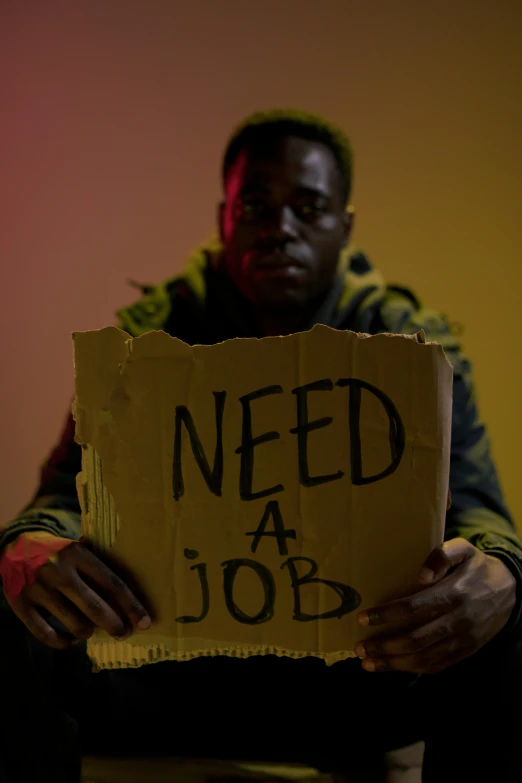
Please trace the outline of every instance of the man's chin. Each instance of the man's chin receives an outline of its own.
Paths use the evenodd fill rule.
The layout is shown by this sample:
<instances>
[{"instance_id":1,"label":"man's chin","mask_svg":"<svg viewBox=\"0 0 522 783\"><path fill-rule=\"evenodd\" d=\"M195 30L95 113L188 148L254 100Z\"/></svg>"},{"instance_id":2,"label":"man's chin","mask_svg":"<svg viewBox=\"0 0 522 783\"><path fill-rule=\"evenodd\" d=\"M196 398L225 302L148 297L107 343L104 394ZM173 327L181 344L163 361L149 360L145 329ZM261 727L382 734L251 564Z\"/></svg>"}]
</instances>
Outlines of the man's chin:
<instances>
[{"instance_id":1,"label":"man's chin","mask_svg":"<svg viewBox=\"0 0 522 783\"><path fill-rule=\"evenodd\" d=\"M305 308L307 299L306 294L302 289L290 288L280 288L276 290L258 290L256 293L256 309L281 315L286 314L290 315L298 313Z\"/></svg>"}]
</instances>

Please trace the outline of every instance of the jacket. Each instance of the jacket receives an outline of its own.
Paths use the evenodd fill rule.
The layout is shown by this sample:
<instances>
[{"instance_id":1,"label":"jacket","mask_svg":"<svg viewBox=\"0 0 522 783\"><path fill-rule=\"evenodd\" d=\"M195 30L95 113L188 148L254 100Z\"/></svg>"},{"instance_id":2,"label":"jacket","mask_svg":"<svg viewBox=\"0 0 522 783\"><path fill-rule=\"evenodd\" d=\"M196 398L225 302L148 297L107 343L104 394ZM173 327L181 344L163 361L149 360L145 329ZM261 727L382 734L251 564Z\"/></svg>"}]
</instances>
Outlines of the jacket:
<instances>
[{"instance_id":1,"label":"jacket","mask_svg":"<svg viewBox=\"0 0 522 783\"><path fill-rule=\"evenodd\" d=\"M427 340L439 342L454 368L450 474L451 508L447 511L445 538L463 537L480 549L501 559L514 575L517 582L517 601L509 625L522 626L522 544L506 505L491 454L489 437L478 410L471 365L447 319L440 313L425 308L413 292L401 286L387 284L362 251L347 251L341 256L337 278L325 300L312 319L302 324L300 330L310 329L317 322L339 329L372 334L385 332L409 334L424 330ZM190 344L213 344L236 337L259 337L247 303L219 266L220 245L216 240L206 244L192 255L183 273L159 285L142 286L142 296L136 303L118 312L118 326L134 338L152 330L162 330ZM80 509L76 491L76 476L81 468L81 448L74 440L75 421L70 413L60 439L42 468L39 486L33 498L16 519L0 533L0 549L23 531L44 530L59 536L78 539L81 531Z\"/></svg>"}]
</instances>

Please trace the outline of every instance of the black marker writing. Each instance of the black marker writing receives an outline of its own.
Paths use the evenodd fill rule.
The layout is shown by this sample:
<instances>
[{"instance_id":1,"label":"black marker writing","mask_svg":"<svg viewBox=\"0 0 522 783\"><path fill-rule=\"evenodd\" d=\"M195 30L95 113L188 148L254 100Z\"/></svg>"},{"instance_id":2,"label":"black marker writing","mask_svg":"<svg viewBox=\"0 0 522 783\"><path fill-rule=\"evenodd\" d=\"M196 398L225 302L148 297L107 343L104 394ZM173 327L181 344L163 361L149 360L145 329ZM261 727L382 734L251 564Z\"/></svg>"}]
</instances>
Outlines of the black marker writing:
<instances>
[{"instance_id":1,"label":"black marker writing","mask_svg":"<svg viewBox=\"0 0 522 783\"><path fill-rule=\"evenodd\" d=\"M313 477L309 475L308 456L308 433L327 426L332 423L333 418L329 416L309 421L308 416L308 392L313 391L332 391L334 387L332 380L324 379L295 388L291 391L297 398L297 426L289 431L293 434L297 434L298 442L298 459L300 484L306 487L310 487L339 479L345 474L340 470L333 474L327 474Z\"/></svg>"},{"instance_id":2,"label":"black marker writing","mask_svg":"<svg viewBox=\"0 0 522 783\"><path fill-rule=\"evenodd\" d=\"M238 558L225 561L221 564L223 568L224 592L226 606L230 614L234 619L243 624L256 625L269 621L274 616L276 585L272 574L267 567L256 561L249 559ZM249 568L257 574L263 588L265 597L263 606L257 614L253 616L247 614L237 606L233 594L234 583L238 570L243 567Z\"/></svg>"},{"instance_id":3,"label":"black marker writing","mask_svg":"<svg viewBox=\"0 0 522 783\"><path fill-rule=\"evenodd\" d=\"M357 609L361 602L361 597L353 588L342 583L315 577L318 567L315 561L306 557L290 557L282 564L281 568L288 568L291 576L291 582L294 593L294 608L293 619L300 622L305 622L331 618L338 618ZM318 614L309 614L301 612L301 586L313 583L326 585L337 593L341 600L337 608ZM307 562L310 566L308 573L299 577L295 562Z\"/></svg>"},{"instance_id":4,"label":"black marker writing","mask_svg":"<svg viewBox=\"0 0 522 783\"><path fill-rule=\"evenodd\" d=\"M223 415L227 391L213 392L215 403L216 431L216 442L213 468L211 470L201 442L194 424L193 418L188 408L180 405L176 407L175 422L173 475L173 490L175 501L184 495L184 484L182 468L182 424L184 424L188 432L193 453L197 464L210 491L217 496L222 496L223 470L223 440L222 435Z\"/></svg>"},{"instance_id":5,"label":"black marker writing","mask_svg":"<svg viewBox=\"0 0 522 783\"><path fill-rule=\"evenodd\" d=\"M277 500L270 500L267 504L262 518L256 530L246 533L247 536L254 536L250 552L255 553L262 537L267 536L276 538L280 555L288 555L287 537L296 540L296 533L295 529L286 529L284 523L280 509L279 504ZM273 519L274 531L266 531L267 524L270 517Z\"/></svg>"},{"instance_id":6,"label":"black marker writing","mask_svg":"<svg viewBox=\"0 0 522 783\"><path fill-rule=\"evenodd\" d=\"M401 418L391 399L383 392L373 385L361 380L353 378L342 378L337 381L336 385L340 387L348 386L350 390L349 405L350 448L351 464L351 480L353 485L363 485L378 481L392 474L400 464L405 448L405 429ZM360 425L361 389L365 389L374 395L382 404L389 419L389 438L392 461L384 470L377 474L365 477L362 474L362 459Z\"/></svg>"},{"instance_id":7,"label":"black marker writing","mask_svg":"<svg viewBox=\"0 0 522 783\"><path fill-rule=\"evenodd\" d=\"M194 623L198 623L205 619L208 613L210 601L208 581L206 567L206 563L199 563L190 568L191 571L196 570L199 576L202 596L202 610L199 616L186 615L176 618L175 621L183 624ZM198 557L199 553L195 550L185 549L184 554L186 558L192 560Z\"/></svg>"},{"instance_id":8,"label":"black marker writing","mask_svg":"<svg viewBox=\"0 0 522 783\"><path fill-rule=\"evenodd\" d=\"M283 389L278 385L273 385L255 391L243 396L239 400L243 408L242 431L242 439L241 446L236 449L236 453L241 455L240 474L240 496L242 500L251 500L267 496L284 490L284 486L280 484L255 492L252 487L254 463L254 446L280 438L280 433L273 431L254 437L252 431L252 421L251 402L268 395L282 393Z\"/></svg>"}]
</instances>

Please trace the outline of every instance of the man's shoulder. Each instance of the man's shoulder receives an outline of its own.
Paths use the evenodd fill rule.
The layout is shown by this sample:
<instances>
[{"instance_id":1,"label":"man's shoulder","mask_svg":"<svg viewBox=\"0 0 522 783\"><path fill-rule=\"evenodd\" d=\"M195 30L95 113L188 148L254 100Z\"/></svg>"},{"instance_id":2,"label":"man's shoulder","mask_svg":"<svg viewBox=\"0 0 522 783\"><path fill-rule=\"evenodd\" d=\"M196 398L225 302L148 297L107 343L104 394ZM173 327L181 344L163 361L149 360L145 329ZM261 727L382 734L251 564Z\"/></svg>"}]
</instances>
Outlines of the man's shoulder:
<instances>
[{"instance_id":1,"label":"man's shoulder","mask_svg":"<svg viewBox=\"0 0 522 783\"><path fill-rule=\"evenodd\" d=\"M374 266L364 251L357 248L348 250L341 260L344 267L344 289L341 295L339 309L349 314L349 319L357 331L367 331L371 333L388 332L398 334L413 334L421 330L425 331L427 340L439 342L446 350L460 350L454 327L443 312L426 307L416 292L409 287L398 283L388 283L379 269ZM350 314L355 309L355 320Z\"/></svg>"},{"instance_id":2,"label":"man's shoulder","mask_svg":"<svg viewBox=\"0 0 522 783\"><path fill-rule=\"evenodd\" d=\"M118 325L134 337L156 330L169 331L169 326L175 313L188 319L190 313L199 308L205 300L206 291L204 270L208 261L208 250L207 246L198 250L191 255L183 271L158 284L137 285L142 294L135 302L117 311Z\"/></svg>"},{"instance_id":3,"label":"man's shoulder","mask_svg":"<svg viewBox=\"0 0 522 783\"><path fill-rule=\"evenodd\" d=\"M438 342L445 350L459 350L460 346L455 327L442 311L426 307L418 296L411 288L397 284L389 284L385 286L378 310L379 319L384 330L394 333L407 334L413 334L421 330L425 332L427 340Z\"/></svg>"},{"instance_id":4,"label":"man's shoulder","mask_svg":"<svg viewBox=\"0 0 522 783\"><path fill-rule=\"evenodd\" d=\"M426 341L439 343L453 367L455 377L464 378L470 383L472 370L471 362L463 349L460 336L460 330L442 311L426 307L415 293L409 288L399 285L386 285L381 297L373 322L372 333L387 332L397 334L414 334L422 330L425 335Z\"/></svg>"}]
</instances>

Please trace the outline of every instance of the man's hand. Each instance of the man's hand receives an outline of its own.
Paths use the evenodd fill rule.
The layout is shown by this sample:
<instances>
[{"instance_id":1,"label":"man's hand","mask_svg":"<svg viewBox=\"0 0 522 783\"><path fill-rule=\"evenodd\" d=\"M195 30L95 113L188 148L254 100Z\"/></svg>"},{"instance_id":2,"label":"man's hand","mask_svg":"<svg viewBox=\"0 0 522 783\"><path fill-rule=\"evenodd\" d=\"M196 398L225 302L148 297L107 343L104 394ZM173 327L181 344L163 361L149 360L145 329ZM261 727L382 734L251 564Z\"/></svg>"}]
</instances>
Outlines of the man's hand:
<instances>
[{"instance_id":1,"label":"man's hand","mask_svg":"<svg viewBox=\"0 0 522 783\"><path fill-rule=\"evenodd\" d=\"M16 598L6 597L15 613L34 636L46 645L62 650L79 640L89 638L97 626L116 638L122 640L128 637L134 628L145 630L151 625L151 619L145 609L119 577L86 548L78 543L72 543L52 558L51 562L37 569L35 583L25 587ZM41 615L40 608L45 609L65 626L71 636L56 631Z\"/></svg>"},{"instance_id":2,"label":"man's hand","mask_svg":"<svg viewBox=\"0 0 522 783\"><path fill-rule=\"evenodd\" d=\"M516 600L516 580L507 567L498 558L483 553L461 537L447 542L432 551L419 572L418 583L423 586L415 594L360 612L358 616L359 624L365 626L389 626L387 632L356 644L355 651L363 661L363 668L368 671L401 671L417 673L436 673L472 655L501 631L508 621Z\"/></svg>"}]
</instances>

